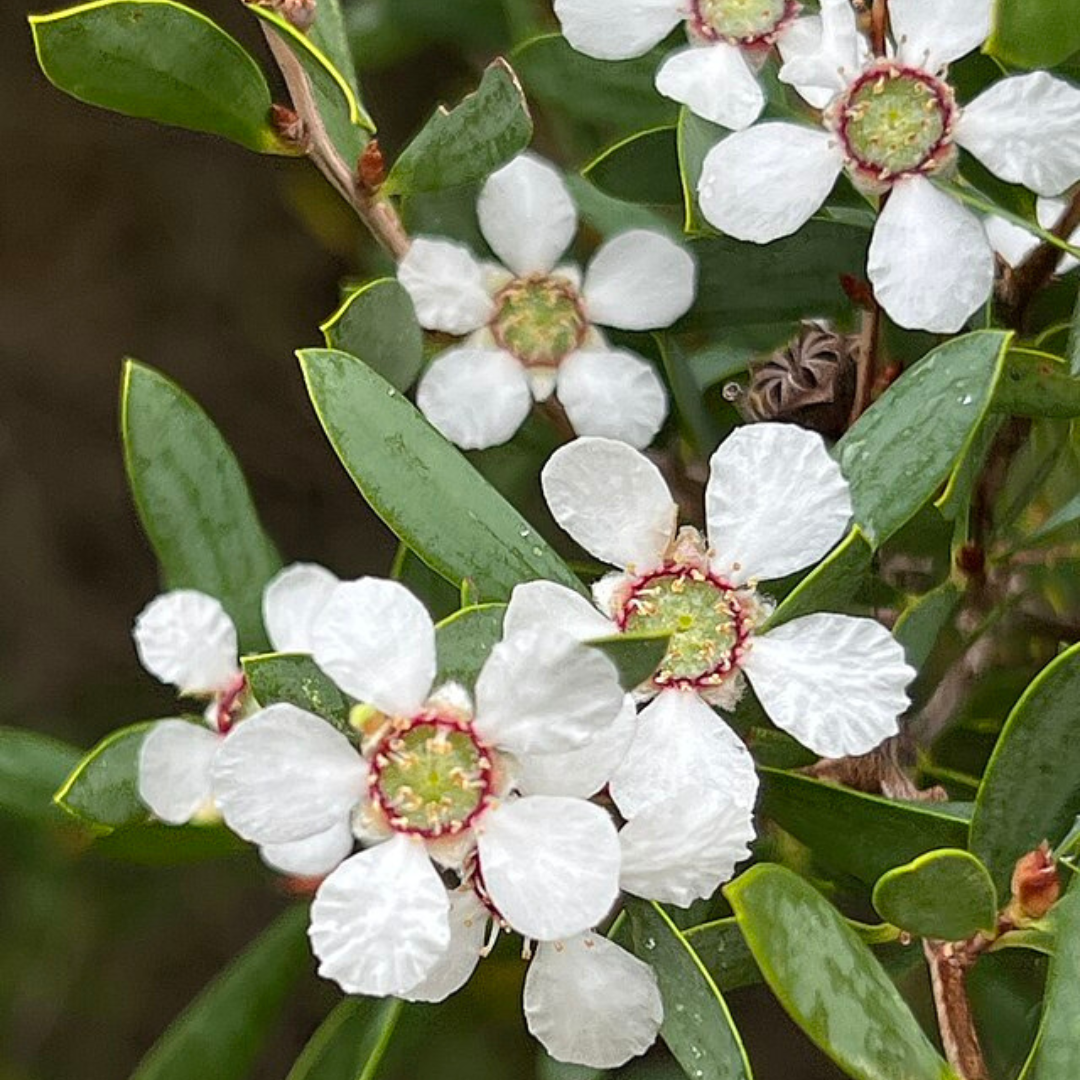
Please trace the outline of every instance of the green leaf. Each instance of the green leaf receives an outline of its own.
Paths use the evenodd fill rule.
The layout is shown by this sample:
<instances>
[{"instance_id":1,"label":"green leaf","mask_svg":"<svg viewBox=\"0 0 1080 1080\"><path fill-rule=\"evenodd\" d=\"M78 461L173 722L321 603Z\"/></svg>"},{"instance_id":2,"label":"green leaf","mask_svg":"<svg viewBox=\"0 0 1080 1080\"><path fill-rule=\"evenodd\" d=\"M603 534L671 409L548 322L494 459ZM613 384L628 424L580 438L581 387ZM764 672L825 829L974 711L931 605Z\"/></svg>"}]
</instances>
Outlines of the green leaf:
<instances>
[{"instance_id":1,"label":"green leaf","mask_svg":"<svg viewBox=\"0 0 1080 1080\"><path fill-rule=\"evenodd\" d=\"M8 727L0 727L0 810L33 821L54 822L59 819L52 796L82 757L78 749L60 741L31 731Z\"/></svg>"},{"instance_id":2,"label":"green leaf","mask_svg":"<svg viewBox=\"0 0 1080 1080\"><path fill-rule=\"evenodd\" d=\"M96 855L117 861L147 866L173 866L189 864L251 852L251 848L223 825L216 823L195 823L179 827L158 823L140 822L127 826L123 826L96 838L92 849Z\"/></svg>"},{"instance_id":3,"label":"green leaf","mask_svg":"<svg viewBox=\"0 0 1080 1080\"><path fill-rule=\"evenodd\" d=\"M790 871L775 865L761 864L751 868L723 889L766 981L790 1016L810 1038L854 1080L956 1080L948 1065L939 1057L885 971L847 923L813 887Z\"/></svg>"},{"instance_id":4,"label":"green leaf","mask_svg":"<svg viewBox=\"0 0 1080 1080\"><path fill-rule=\"evenodd\" d=\"M700 386L691 367L690 359L674 337L668 334L655 334L654 338L657 342L668 383L676 405L677 415L686 435L702 458L707 459L719 444L724 433L724 429L716 417L708 409Z\"/></svg>"},{"instance_id":5,"label":"green leaf","mask_svg":"<svg viewBox=\"0 0 1080 1080\"><path fill-rule=\"evenodd\" d=\"M438 664L436 686L449 682L457 682L470 691L474 688L476 680L493 647L502 639L503 619L506 609L503 603L477 605L461 609L439 623L436 628L436 652Z\"/></svg>"},{"instance_id":6,"label":"green leaf","mask_svg":"<svg viewBox=\"0 0 1080 1080\"><path fill-rule=\"evenodd\" d=\"M318 0L314 22L308 31L308 37L340 74L354 94L359 100L360 90L352 49L349 43L346 20L341 0Z\"/></svg>"},{"instance_id":7,"label":"green leaf","mask_svg":"<svg viewBox=\"0 0 1080 1080\"><path fill-rule=\"evenodd\" d=\"M630 692L652 677L665 655L671 635L660 636L647 634L621 633L608 637L589 640L587 644L600 650L614 663L618 671L620 684L625 691Z\"/></svg>"},{"instance_id":8,"label":"green leaf","mask_svg":"<svg viewBox=\"0 0 1080 1080\"><path fill-rule=\"evenodd\" d=\"M903 645L908 663L920 671L931 654L940 634L958 608L963 591L955 581L948 580L917 598L902 611L894 627L894 637Z\"/></svg>"},{"instance_id":9,"label":"green leaf","mask_svg":"<svg viewBox=\"0 0 1080 1080\"><path fill-rule=\"evenodd\" d=\"M286 1080L364 1080L373 1076L385 1052L403 1007L403 1002L394 998L378 999L349 997L338 1003L312 1036L288 1073Z\"/></svg>"},{"instance_id":10,"label":"green leaf","mask_svg":"<svg viewBox=\"0 0 1080 1080\"><path fill-rule=\"evenodd\" d=\"M90 750L76 766L55 794L56 803L84 822L109 830L147 820L150 814L138 795L138 761L142 740L153 725L152 721L127 726L111 733Z\"/></svg>"},{"instance_id":11,"label":"green leaf","mask_svg":"<svg viewBox=\"0 0 1080 1080\"><path fill-rule=\"evenodd\" d=\"M725 992L762 982L762 976L735 918L727 917L699 925L684 931L685 939L720 990Z\"/></svg>"},{"instance_id":12,"label":"green leaf","mask_svg":"<svg viewBox=\"0 0 1080 1080\"><path fill-rule=\"evenodd\" d=\"M660 1033L668 1047L688 1076L700 1080L751 1080L753 1072L723 996L703 963L682 933L662 908L654 903L628 898L626 905L631 925L634 952L653 967L657 977L664 1007L664 1018Z\"/></svg>"},{"instance_id":13,"label":"green leaf","mask_svg":"<svg viewBox=\"0 0 1080 1080\"><path fill-rule=\"evenodd\" d=\"M634 228L647 229L663 233L678 241L682 239L680 230L657 211L645 206L617 199L601 191L582 177L574 174L567 174L564 179L577 207L582 224L593 230L603 239Z\"/></svg>"},{"instance_id":14,"label":"green leaf","mask_svg":"<svg viewBox=\"0 0 1080 1080\"><path fill-rule=\"evenodd\" d=\"M729 133L727 129L703 119L684 106L680 109L677 127L677 153L684 207L684 227L687 232L711 232L711 227L701 213L697 195L697 189L705 158L710 150Z\"/></svg>"},{"instance_id":15,"label":"green leaf","mask_svg":"<svg viewBox=\"0 0 1080 1080\"><path fill-rule=\"evenodd\" d=\"M1027 68L1050 68L1065 60L1080 49L1080 27L1073 0L995 0L991 34L984 47L985 51L1007 64Z\"/></svg>"},{"instance_id":16,"label":"green leaf","mask_svg":"<svg viewBox=\"0 0 1080 1080\"><path fill-rule=\"evenodd\" d=\"M932 498L974 438L991 402L999 378L1010 333L1000 331L979 331L945 342L908 371L861 416L838 443L835 452L851 488L855 519L875 548L880 545Z\"/></svg>"},{"instance_id":17,"label":"green leaf","mask_svg":"<svg viewBox=\"0 0 1080 1080\"><path fill-rule=\"evenodd\" d=\"M608 148L582 168L582 176L602 191L616 198L633 203L658 204L678 204L682 194L677 159L675 127L666 126L635 133Z\"/></svg>"},{"instance_id":18,"label":"green leaf","mask_svg":"<svg viewBox=\"0 0 1080 1080\"><path fill-rule=\"evenodd\" d=\"M584 593L585 589L554 551L445 438L433 429L409 401L356 358L330 350L303 350L298 354L312 401L335 451L372 508L417 555L456 586L469 577L483 596L497 600L507 599L515 584L534 579L552 580ZM438 518L432 517L432 507L441 509Z\"/></svg>"},{"instance_id":19,"label":"green leaf","mask_svg":"<svg viewBox=\"0 0 1080 1080\"><path fill-rule=\"evenodd\" d=\"M1074 377L1080 377L1080 292L1078 292L1076 303L1073 311L1067 346L1068 360L1070 372Z\"/></svg>"},{"instance_id":20,"label":"green leaf","mask_svg":"<svg viewBox=\"0 0 1080 1080\"><path fill-rule=\"evenodd\" d=\"M1062 358L1035 350L1015 348L1009 350L1000 382L993 403L994 410L1021 416L1070 419L1080 416L1080 380L1071 373L1068 365Z\"/></svg>"},{"instance_id":21,"label":"green leaf","mask_svg":"<svg viewBox=\"0 0 1080 1080\"><path fill-rule=\"evenodd\" d=\"M50 81L61 90L86 103L128 115L222 136L258 152L291 153L270 126L271 94L260 67L241 45L205 16L171 0L100 0L50 14L30 17L39 64Z\"/></svg>"},{"instance_id":22,"label":"green leaf","mask_svg":"<svg viewBox=\"0 0 1080 1080\"><path fill-rule=\"evenodd\" d=\"M487 67L477 90L463 99L451 112L441 106L395 162L382 189L387 194L408 194L454 187L485 178L528 146L532 136L533 125L526 101L516 76L506 61L500 58Z\"/></svg>"},{"instance_id":23,"label":"green leaf","mask_svg":"<svg viewBox=\"0 0 1080 1080\"><path fill-rule=\"evenodd\" d=\"M1057 657L1038 674L1013 708L1001 732L978 791L971 827L970 848L986 863L1000 892L1005 895L1016 860L1046 840L1055 842L1070 828L1080 807L1080 741L1077 737L1077 712L1080 699L1080 645L1075 645Z\"/></svg>"},{"instance_id":24,"label":"green leaf","mask_svg":"<svg viewBox=\"0 0 1080 1080\"><path fill-rule=\"evenodd\" d=\"M290 653L267 653L247 656L242 659L242 666L252 693L261 707L280 702L289 703L322 717L341 730L349 731L348 720L352 703L322 671L309 655Z\"/></svg>"},{"instance_id":25,"label":"green leaf","mask_svg":"<svg viewBox=\"0 0 1080 1080\"><path fill-rule=\"evenodd\" d=\"M194 588L218 599L236 623L242 650L265 648L266 640L261 618L262 589L282 565L259 520L237 459L205 412L176 384L150 368L129 359L125 365L122 382L121 425L128 478L138 514L160 564L167 589Z\"/></svg>"},{"instance_id":26,"label":"green leaf","mask_svg":"<svg viewBox=\"0 0 1080 1080\"><path fill-rule=\"evenodd\" d=\"M996 925L998 905L995 887L985 866L974 856L963 850L939 849L925 854L905 865L890 870L879 879L873 890L873 905L884 920L914 935L948 941L963 941L981 931L993 931Z\"/></svg>"},{"instance_id":27,"label":"green leaf","mask_svg":"<svg viewBox=\"0 0 1080 1080\"><path fill-rule=\"evenodd\" d=\"M888 870L935 848L966 847L967 822L941 809L940 804L891 800L790 773L762 767L760 812L773 820L830 865L870 884Z\"/></svg>"},{"instance_id":28,"label":"green leaf","mask_svg":"<svg viewBox=\"0 0 1080 1080\"><path fill-rule=\"evenodd\" d=\"M290 908L200 993L162 1036L138 1066L130 1080L245 1080L258 1054L275 1031L279 1015L300 975L312 966L306 934L308 914L306 905Z\"/></svg>"},{"instance_id":29,"label":"green leaf","mask_svg":"<svg viewBox=\"0 0 1080 1080\"><path fill-rule=\"evenodd\" d=\"M349 295L339 309L320 327L328 347L359 357L398 390L407 390L419 375L424 359L423 332L417 321L412 301L405 289L394 278L385 278L368 283Z\"/></svg>"}]
</instances>

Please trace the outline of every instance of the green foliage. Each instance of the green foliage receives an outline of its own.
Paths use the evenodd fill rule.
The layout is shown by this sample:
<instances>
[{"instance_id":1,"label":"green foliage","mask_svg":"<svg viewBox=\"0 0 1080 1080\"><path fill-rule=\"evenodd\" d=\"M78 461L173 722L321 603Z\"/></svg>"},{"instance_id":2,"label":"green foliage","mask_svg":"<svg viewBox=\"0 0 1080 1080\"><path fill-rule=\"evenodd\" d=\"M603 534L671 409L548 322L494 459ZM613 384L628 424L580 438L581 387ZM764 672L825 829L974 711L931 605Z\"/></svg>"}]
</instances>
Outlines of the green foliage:
<instances>
[{"instance_id":1,"label":"green foliage","mask_svg":"<svg viewBox=\"0 0 1080 1080\"><path fill-rule=\"evenodd\" d=\"M621 686L628 692L638 687L654 674L665 654L670 640L669 634L660 636L637 633L624 633L605 638L594 639L586 643L604 653L614 664L618 672Z\"/></svg>"},{"instance_id":2,"label":"green foliage","mask_svg":"<svg viewBox=\"0 0 1080 1080\"><path fill-rule=\"evenodd\" d=\"M1073 419L1080 415L1080 379L1070 373L1068 366L1062 358L1034 350L1016 348L1009 351L999 387L992 406L997 410L1019 416Z\"/></svg>"},{"instance_id":3,"label":"green foliage","mask_svg":"<svg viewBox=\"0 0 1080 1080\"><path fill-rule=\"evenodd\" d=\"M1072 0L996 0L994 7L993 28L985 50L1006 64L1029 68L1052 67L1080 50L1080 28Z\"/></svg>"},{"instance_id":4,"label":"green foliage","mask_svg":"<svg viewBox=\"0 0 1080 1080\"><path fill-rule=\"evenodd\" d=\"M308 655L281 653L269 653L243 657L243 669L251 691L259 705L264 707L274 703L286 702L322 717L341 730L347 730L351 702L322 671Z\"/></svg>"},{"instance_id":5,"label":"green foliage","mask_svg":"<svg viewBox=\"0 0 1080 1080\"><path fill-rule=\"evenodd\" d=\"M735 917L727 917L698 925L684 931L685 939L719 990L726 992L762 982L761 975Z\"/></svg>"},{"instance_id":6,"label":"green foliage","mask_svg":"<svg viewBox=\"0 0 1080 1080\"><path fill-rule=\"evenodd\" d=\"M402 1002L395 999L344 998L330 1013L307 1043L285 1080L370 1080L375 1076L403 1006Z\"/></svg>"},{"instance_id":7,"label":"green foliage","mask_svg":"<svg viewBox=\"0 0 1080 1080\"><path fill-rule=\"evenodd\" d=\"M471 691L482 668L492 649L502 636L505 605L492 603L466 607L440 622L436 629L436 651L438 666L436 685L455 681Z\"/></svg>"},{"instance_id":8,"label":"green foliage","mask_svg":"<svg viewBox=\"0 0 1080 1080\"><path fill-rule=\"evenodd\" d=\"M147 820L149 814L138 794L138 758L143 739L154 723L144 722L119 729L105 738L85 755L55 794L56 803L84 822L107 830Z\"/></svg>"},{"instance_id":9,"label":"green foliage","mask_svg":"<svg viewBox=\"0 0 1080 1080\"><path fill-rule=\"evenodd\" d=\"M682 192L675 153L675 129L669 125L635 133L608 148L586 165L582 171L583 176L601 190L614 197L633 203L661 204L677 204Z\"/></svg>"},{"instance_id":10,"label":"green foliage","mask_svg":"<svg viewBox=\"0 0 1080 1080\"><path fill-rule=\"evenodd\" d=\"M16 728L0 727L0 811L16 815L29 821L55 823L60 818L53 803L53 795L81 758L78 750L58 740Z\"/></svg>"}]
</instances>

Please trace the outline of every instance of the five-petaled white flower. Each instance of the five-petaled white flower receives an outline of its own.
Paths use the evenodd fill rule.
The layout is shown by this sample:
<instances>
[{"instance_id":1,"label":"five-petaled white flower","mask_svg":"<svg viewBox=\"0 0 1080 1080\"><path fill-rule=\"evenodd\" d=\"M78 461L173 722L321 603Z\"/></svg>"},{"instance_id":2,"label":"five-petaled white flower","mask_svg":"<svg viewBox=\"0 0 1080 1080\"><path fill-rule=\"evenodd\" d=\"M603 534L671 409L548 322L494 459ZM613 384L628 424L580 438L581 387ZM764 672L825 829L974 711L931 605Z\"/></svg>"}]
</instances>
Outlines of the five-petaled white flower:
<instances>
[{"instance_id":1,"label":"five-petaled white flower","mask_svg":"<svg viewBox=\"0 0 1080 1080\"><path fill-rule=\"evenodd\" d=\"M563 181L552 166L530 154L523 154L492 175L484 184L478 202L479 223L486 240L506 267L478 262L465 246L446 240L417 237L398 267L398 279L410 294L422 327L470 338L438 356L423 375L416 394L419 407L435 427L461 448L474 449L500 444L512 437L528 415L533 399L544 401L554 391L576 433L609 436L643 448L653 439L667 415L667 397L661 378L644 358L608 345L596 324L628 330L654 329L670 325L690 308L695 294L696 263L686 251L660 233L637 229L613 237L596 250L583 278L575 265L556 265L577 231L576 207Z\"/></svg>"},{"instance_id":2,"label":"five-petaled white flower","mask_svg":"<svg viewBox=\"0 0 1080 1080\"><path fill-rule=\"evenodd\" d=\"M960 146L1000 177L1046 196L1056 196L1080 178L1080 89L1042 71L1002 79L961 108L944 76L947 64L976 48L989 34L991 0L892 0L889 10L895 48L889 57L864 61L866 51L850 0L821 0L821 35L787 43L780 78L799 87L815 86L833 95L823 115L823 130L786 122L765 122L723 139L707 156L698 187L702 211L712 224L735 238L763 244L795 232L823 205L842 169L863 189L884 196L869 248L868 275L883 309L901 326L953 333L990 297L994 274L994 255L981 219L932 181L954 168Z\"/></svg>"},{"instance_id":3,"label":"five-petaled white flower","mask_svg":"<svg viewBox=\"0 0 1080 1080\"><path fill-rule=\"evenodd\" d=\"M536 782L519 789L514 774L538 756L574 752L613 723L627 705L611 660L560 632L507 634L489 655L477 679L474 708L465 690L451 683L431 692L437 669L434 625L422 604L398 583L369 578L336 586L314 626L312 654L318 664L341 688L369 707L360 750L324 720L288 704L273 705L239 725L214 757L214 797L229 827L258 844L288 843L351 847L353 832L371 846L341 863L321 884L312 907L310 936L323 974L350 992L378 995L406 994L433 974L451 942L450 902L433 860L457 871L513 930L535 940L559 940L585 931L603 918L617 897L620 854L615 826L605 811L581 798L545 793Z\"/></svg>"},{"instance_id":4,"label":"five-petaled white flower","mask_svg":"<svg viewBox=\"0 0 1080 1080\"><path fill-rule=\"evenodd\" d=\"M1041 242L1038 236L1014 222L998 216L988 216L984 223L993 248L1009 266L1016 268ZM1043 229L1050 230L1055 226L1068 205L1066 199L1041 197L1036 200L1036 219ZM1057 272L1063 274L1075 269L1080 263L1075 256L1063 252L1057 266ZM1080 227L1067 240L1074 246L1080 245Z\"/></svg>"}]
</instances>

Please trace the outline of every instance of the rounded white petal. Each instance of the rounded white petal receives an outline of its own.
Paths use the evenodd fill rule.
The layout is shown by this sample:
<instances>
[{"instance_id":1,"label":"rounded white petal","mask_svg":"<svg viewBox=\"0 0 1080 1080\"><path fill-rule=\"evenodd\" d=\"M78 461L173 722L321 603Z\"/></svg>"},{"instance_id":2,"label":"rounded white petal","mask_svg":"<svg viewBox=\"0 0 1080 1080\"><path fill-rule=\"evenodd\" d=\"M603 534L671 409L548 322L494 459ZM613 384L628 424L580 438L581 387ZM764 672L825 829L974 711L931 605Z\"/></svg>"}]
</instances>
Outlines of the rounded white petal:
<instances>
[{"instance_id":1,"label":"rounded white petal","mask_svg":"<svg viewBox=\"0 0 1080 1080\"><path fill-rule=\"evenodd\" d=\"M820 435L790 424L762 423L739 427L721 444L712 457L706 493L706 514L713 569L739 585L752 578L774 580L813 564L825 555L844 534L852 513L849 488L837 464L830 455Z\"/></svg>"},{"instance_id":2,"label":"rounded white petal","mask_svg":"<svg viewBox=\"0 0 1080 1080\"><path fill-rule=\"evenodd\" d=\"M889 7L890 24L900 59L904 62L933 72L974 50L984 42L990 33L993 0L891 0Z\"/></svg>"},{"instance_id":3,"label":"rounded white petal","mask_svg":"<svg viewBox=\"0 0 1080 1080\"><path fill-rule=\"evenodd\" d=\"M868 253L867 270L877 299L895 323L903 327L943 333L958 332L973 313L990 297L994 275L994 255L982 223L974 214L925 178L913 177L896 183L876 223Z\"/></svg>"},{"instance_id":4,"label":"rounded white petal","mask_svg":"<svg viewBox=\"0 0 1080 1080\"><path fill-rule=\"evenodd\" d=\"M865 754L898 731L898 717L910 703L905 689L916 673L905 661L903 648L884 627L871 619L821 612L796 619L755 638L743 667L762 705L772 721L816 753L829 758Z\"/></svg>"},{"instance_id":5,"label":"rounded white petal","mask_svg":"<svg viewBox=\"0 0 1080 1080\"><path fill-rule=\"evenodd\" d=\"M1080 179L1080 126L1076 123L1080 110L1080 88L1042 71L999 80L963 108L955 133L956 141L973 154L996 175L1009 182L1021 184L1040 195L1055 196Z\"/></svg>"},{"instance_id":6,"label":"rounded white petal","mask_svg":"<svg viewBox=\"0 0 1080 1080\"><path fill-rule=\"evenodd\" d=\"M366 771L363 760L346 737L321 718L287 703L274 704L237 725L224 741L213 763L214 798L228 826L242 838L260 844L275 844L308 838L348 822L352 810L364 796Z\"/></svg>"},{"instance_id":7,"label":"rounded white petal","mask_svg":"<svg viewBox=\"0 0 1080 1080\"><path fill-rule=\"evenodd\" d=\"M349 858L322 883L312 904L309 934L315 954L320 959L319 974L336 982L345 992L379 997L404 994L432 972L450 944L449 897L420 840L398 835L391 840Z\"/></svg>"},{"instance_id":8,"label":"rounded white petal","mask_svg":"<svg viewBox=\"0 0 1080 1080\"><path fill-rule=\"evenodd\" d=\"M655 974L648 965L601 935L589 934L552 944L541 944L529 968L524 985L524 1012L530 1033L559 1061L602 1069L615 1068L648 1050L655 1040L663 1019L663 1007Z\"/></svg>"},{"instance_id":9,"label":"rounded white petal","mask_svg":"<svg viewBox=\"0 0 1080 1080\"><path fill-rule=\"evenodd\" d=\"M419 710L428 695L436 672L435 630L426 608L407 588L396 582L369 577L337 585L323 609L313 640L313 655L318 664L344 692L391 715L410 716Z\"/></svg>"},{"instance_id":10,"label":"rounded white petal","mask_svg":"<svg viewBox=\"0 0 1080 1080\"><path fill-rule=\"evenodd\" d=\"M853 6L849 0L822 0L820 16L804 16L788 26L778 39L778 46L783 63L779 73L780 80L792 86L814 107L820 108L829 103L857 75L867 51L865 40L858 30Z\"/></svg>"},{"instance_id":11,"label":"rounded white petal","mask_svg":"<svg viewBox=\"0 0 1080 1080\"><path fill-rule=\"evenodd\" d=\"M589 798L603 788L626 755L637 728L637 715L635 703L630 695L626 695L623 707L614 721L579 749L559 754L530 754L521 759L515 782L517 789L526 795L539 794Z\"/></svg>"},{"instance_id":12,"label":"rounded white petal","mask_svg":"<svg viewBox=\"0 0 1080 1080\"><path fill-rule=\"evenodd\" d=\"M992 248L1010 266L1015 268L1039 245L1039 238L1030 231L1003 218L993 215L986 218L983 223Z\"/></svg>"},{"instance_id":13,"label":"rounded white petal","mask_svg":"<svg viewBox=\"0 0 1080 1080\"><path fill-rule=\"evenodd\" d=\"M518 276L550 272L571 243L577 228L576 208L562 177L552 165L530 153L523 153L491 175L480 192L477 209L481 231L496 255Z\"/></svg>"},{"instance_id":14,"label":"rounded white petal","mask_svg":"<svg viewBox=\"0 0 1080 1080\"><path fill-rule=\"evenodd\" d=\"M260 848L260 855L266 864L282 873L306 877L319 877L329 873L351 854L354 846L354 836L347 819L337 823L325 831L303 839L274 844L264 845Z\"/></svg>"},{"instance_id":15,"label":"rounded white petal","mask_svg":"<svg viewBox=\"0 0 1080 1080\"><path fill-rule=\"evenodd\" d=\"M582 642L611 635L617 632L617 627L597 610L595 606L580 594L564 586L546 581L534 581L515 586L503 619L503 634L506 639L527 631L549 631L554 628Z\"/></svg>"},{"instance_id":16,"label":"rounded white petal","mask_svg":"<svg viewBox=\"0 0 1080 1080\"><path fill-rule=\"evenodd\" d=\"M566 39L575 50L598 59L609 60L627 59L641 55L664 39L683 18L682 5L677 0L590 0L555 0L554 10Z\"/></svg>"},{"instance_id":17,"label":"rounded white petal","mask_svg":"<svg viewBox=\"0 0 1080 1080\"><path fill-rule=\"evenodd\" d=\"M519 756L532 753L559 753L579 747L616 720L624 700L614 663L598 650L583 646L569 634L552 627L508 635L493 648L477 679L475 729L491 744Z\"/></svg>"},{"instance_id":18,"label":"rounded white petal","mask_svg":"<svg viewBox=\"0 0 1080 1080\"><path fill-rule=\"evenodd\" d=\"M580 437L554 451L541 472L541 482L547 504L558 524L584 549L605 563L642 572L657 566L675 533L677 507L658 468L642 454L622 442L596 437Z\"/></svg>"},{"instance_id":19,"label":"rounded white petal","mask_svg":"<svg viewBox=\"0 0 1080 1080\"><path fill-rule=\"evenodd\" d=\"M1066 199L1061 198L1039 197L1036 202L1036 216L1039 223L1044 229L1050 230L1054 228L1062 214L1066 211L1068 204ZM1057 273L1065 273L1075 268L1080 262L1074 255L1063 255L1058 265ZM1074 246L1080 246L1080 228L1076 228L1067 241ZM1037 244L1037 238L1033 238Z\"/></svg>"},{"instance_id":20,"label":"rounded white petal","mask_svg":"<svg viewBox=\"0 0 1080 1080\"><path fill-rule=\"evenodd\" d=\"M398 267L398 280L411 296L418 320L423 327L456 335L467 334L485 324L493 314L493 302L484 285L482 268L469 250L463 245L450 241L419 237L414 239Z\"/></svg>"},{"instance_id":21,"label":"rounded white petal","mask_svg":"<svg viewBox=\"0 0 1080 1080\"><path fill-rule=\"evenodd\" d=\"M655 81L658 92L688 107L693 113L713 123L735 130L743 129L755 121L764 107L765 97L756 75L747 62L741 49L724 41L692 46L669 55L657 72Z\"/></svg>"},{"instance_id":22,"label":"rounded white petal","mask_svg":"<svg viewBox=\"0 0 1080 1080\"><path fill-rule=\"evenodd\" d=\"M316 620L338 580L336 575L318 564L296 563L287 567L274 577L266 587L263 596L263 617L267 632L274 649L280 652L309 653Z\"/></svg>"},{"instance_id":23,"label":"rounded white petal","mask_svg":"<svg viewBox=\"0 0 1080 1080\"><path fill-rule=\"evenodd\" d=\"M417 404L430 423L448 439L463 449L482 449L504 443L514 435L529 413L533 400L525 370L515 358L501 349L464 346L445 351L435 358L422 377L417 390Z\"/></svg>"},{"instance_id":24,"label":"rounded white petal","mask_svg":"<svg viewBox=\"0 0 1080 1080\"><path fill-rule=\"evenodd\" d=\"M622 441L638 450L649 445L663 424L668 412L668 397L663 382L651 364L630 352L611 350L579 350L564 360L558 370L556 393L575 432L579 435L606 437Z\"/></svg>"},{"instance_id":25,"label":"rounded white petal","mask_svg":"<svg viewBox=\"0 0 1080 1080\"><path fill-rule=\"evenodd\" d=\"M614 824L608 814L599 807L579 799L545 796L528 796L501 805L484 814L477 829L479 865L488 894L496 909L516 932L539 941L559 940L586 930L605 918L618 896L619 846Z\"/></svg>"},{"instance_id":26,"label":"rounded white petal","mask_svg":"<svg viewBox=\"0 0 1080 1080\"><path fill-rule=\"evenodd\" d=\"M587 266L582 290L587 316L591 322L627 330L642 330L666 327L682 316L693 304L696 287L696 262L689 252L668 237L645 229L635 229L620 234L605 242L595 253Z\"/></svg>"},{"instance_id":27,"label":"rounded white petal","mask_svg":"<svg viewBox=\"0 0 1080 1080\"><path fill-rule=\"evenodd\" d=\"M221 736L200 724L177 719L170 719L157 722L144 737L139 752L138 787L140 798L158 818L170 824L184 824L212 803L211 769L214 757L222 742Z\"/></svg>"},{"instance_id":28,"label":"rounded white petal","mask_svg":"<svg viewBox=\"0 0 1080 1080\"><path fill-rule=\"evenodd\" d=\"M425 979L409 990L398 995L405 1000L434 1003L444 1000L463 986L471 976L479 961L490 917L488 912L471 888L459 889L449 893L449 910L450 940L449 945Z\"/></svg>"},{"instance_id":29,"label":"rounded white petal","mask_svg":"<svg viewBox=\"0 0 1080 1080\"><path fill-rule=\"evenodd\" d=\"M665 690L641 712L635 737L625 758L608 784L612 797L623 816L632 819L654 805L685 789L704 788L730 798L738 805L751 808L756 800L758 781L752 757L743 742L719 716L691 690Z\"/></svg>"},{"instance_id":30,"label":"rounded white petal","mask_svg":"<svg viewBox=\"0 0 1080 1080\"><path fill-rule=\"evenodd\" d=\"M795 232L823 205L843 166L843 156L830 133L790 123L766 122L736 133L720 141L705 158L698 191L702 212L715 227L737 239L763 244Z\"/></svg>"},{"instance_id":31,"label":"rounded white petal","mask_svg":"<svg viewBox=\"0 0 1080 1080\"><path fill-rule=\"evenodd\" d=\"M176 686L182 694L210 695L226 688L238 673L238 644L234 624L218 600L197 590L173 590L157 597L141 611L135 622L133 637L142 667L163 682Z\"/></svg>"},{"instance_id":32,"label":"rounded white petal","mask_svg":"<svg viewBox=\"0 0 1080 1080\"><path fill-rule=\"evenodd\" d=\"M687 788L679 791L676 796L648 807L623 827L619 834L622 853L621 885L624 890L644 898L687 907L696 899L710 897L725 882L733 876L736 865L750 856L750 845L755 835L751 805L702 789Z\"/></svg>"}]
</instances>

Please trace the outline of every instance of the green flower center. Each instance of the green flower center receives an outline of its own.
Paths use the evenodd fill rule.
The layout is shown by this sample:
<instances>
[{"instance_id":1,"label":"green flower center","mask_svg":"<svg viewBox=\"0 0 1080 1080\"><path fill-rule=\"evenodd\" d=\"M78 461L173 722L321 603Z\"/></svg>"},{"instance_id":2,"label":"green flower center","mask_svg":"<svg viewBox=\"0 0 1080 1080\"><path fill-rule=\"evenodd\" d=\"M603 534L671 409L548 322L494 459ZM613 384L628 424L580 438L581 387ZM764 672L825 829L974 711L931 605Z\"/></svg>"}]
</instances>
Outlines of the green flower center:
<instances>
[{"instance_id":1,"label":"green flower center","mask_svg":"<svg viewBox=\"0 0 1080 1080\"><path fill-rule=\"evenodd\" d=\"M624 607L619 624L625 632L672 634L667 651L652 680L657 685L715 685L729 675L737 665L749 630L736 593L726 582L695 570L674 567L650 576L635 587Z\"/></svg>"},{"instance_id":2,"label":"green flower center","mask_svg":"<svg viewBox=\"0 0 1080 1080\"><path fill-rule=\"evenodd\" d=\"M785 20L795 14L798 6L787 0L694 0L690 24L699 35L710 40L724 40L731 43L748 45L767 42Z\"/></svg>"},{"instance_id":3,"label":"green flower center","mask_svg":"<svg viewBox=\"0 0 1080 1080\"><path fill-rule=\"evenodd\" d=\"M555 278L538 275L514 280L495 296L497 310L490 327L497 342L527 366L554 367L567 355L580 345L586 333L587 326L577 292L569 283Z\"/></svg>"},{"instance_id":4,"label":"green flower center","mask_svg":"<svg viewBox=\"0 0 1080 1080\"><path fill-rule=\"evenodd\" d=\"M457 833L470 824L483 805L492 788L492 763L488 753L465 724L437 717L420 717L399 727L384 738L372 756L368 781L373 798L380 804L393 830L432 838Z\"/></svg>"},{"instance_id":5,"label":"green flower center","mask_svg":"<svg viewBox=\"0 0 1080 1080\"><path fill-rule=\"evenodd\" d=\"M883 178L922 169L946 143L950 132L954 108L950 89L931 75L887 62L867 72L851 86L840 106L839 129L849 155L859 167Z\"/></svg>"}]
</instances>

